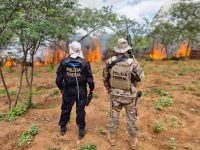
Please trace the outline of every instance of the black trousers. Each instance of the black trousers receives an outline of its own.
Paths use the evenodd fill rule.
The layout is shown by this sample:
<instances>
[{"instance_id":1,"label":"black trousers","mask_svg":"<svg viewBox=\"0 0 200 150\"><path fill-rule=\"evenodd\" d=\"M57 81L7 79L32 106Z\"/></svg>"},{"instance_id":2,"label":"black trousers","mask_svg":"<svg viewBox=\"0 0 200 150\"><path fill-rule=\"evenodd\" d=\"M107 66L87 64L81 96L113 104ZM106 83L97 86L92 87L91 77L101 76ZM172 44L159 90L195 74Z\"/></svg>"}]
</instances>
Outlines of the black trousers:
<instances>
[{"instance_id":1,"label":"black trousers","mask_svg":"<svg viewBox=\"0 0 200 150\"><path fill-rule=\"evenodd\" d=\"M61 111L62 109L59 124L61 126L66 126L70 119L70 116L72 108L75 102L76 102L76 120L77 126L78 126L80 130L85 128L86 125L85 120L86 113L85 112L85 103L87 96L87 88L80 88L79 91L79 99L78 96L77 89L75 88L71 89L66 89L65 88L62 102Z\"/></svg>"}]
</instances>

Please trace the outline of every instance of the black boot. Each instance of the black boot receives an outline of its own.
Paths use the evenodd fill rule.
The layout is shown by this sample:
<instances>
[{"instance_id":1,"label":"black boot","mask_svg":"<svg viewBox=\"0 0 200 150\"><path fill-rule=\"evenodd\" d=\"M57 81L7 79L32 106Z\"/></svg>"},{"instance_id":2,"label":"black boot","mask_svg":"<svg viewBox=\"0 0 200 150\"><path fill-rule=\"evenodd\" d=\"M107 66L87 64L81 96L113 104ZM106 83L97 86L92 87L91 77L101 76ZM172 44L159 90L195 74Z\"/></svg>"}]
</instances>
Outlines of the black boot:
<instances>
[{"instance_id":1,"label":"black boot","mask_svg":"<svg viewBox=\"0 0 200 150\"><path fill-rule=\"evenodd\" d=\"M83 129L79 129L79 138L80 140L84 138L83 137L87 134L87 130L85 128Z\"/></svg>"},{"instance_id":2,"label":"black boot","mask_svg":"<svg viewBox=\"0 0 200 150\"><path fill-rule=\"evenodd\" d=\"M60 135L63 136L65 135L65 133L67 130L66 126L60 126Z\"/></svg>"}]
</instances>

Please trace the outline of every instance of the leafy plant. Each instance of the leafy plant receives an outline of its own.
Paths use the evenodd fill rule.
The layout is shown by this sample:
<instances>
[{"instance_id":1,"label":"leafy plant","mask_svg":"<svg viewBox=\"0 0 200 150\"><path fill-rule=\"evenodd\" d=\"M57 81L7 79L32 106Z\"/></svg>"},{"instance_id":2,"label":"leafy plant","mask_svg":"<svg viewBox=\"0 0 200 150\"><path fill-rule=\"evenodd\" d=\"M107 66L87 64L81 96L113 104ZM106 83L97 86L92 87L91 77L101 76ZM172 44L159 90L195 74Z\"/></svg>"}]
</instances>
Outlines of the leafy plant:
<instances>
[{"instance_id":1,"label":"leafy plant","mask_svg":"<svg viewBox=\"0 0 200 150\"><path fill-rule=\"evenodd\" d=\"M166 91L160 88L156 88L154 89L157 94L161 96L167 96L169 93Z\"/></svg>"},{"instance_id":2,"label":"leafy plant","mask_svg":"<svg viewBox=\"0 0 200 150\"><path fill-rule=\"evenodd\" d=\"M15 107L11 108L11 109L8 114L8 120L11 121L16 120L18 116L22 115L23 114L27 111L27 108L25 106L21 106L19 107Z\"/></svg>"},{"instance_id":3,"label":"leafy plant","mask_svg":"<svg viewBox=\"0 0 200 150\"><path fill-rule=\"evenodd\" d=\"M0 95L5 94L5 90L4 89L0 89Z\"/></svg>"},{"instance_id":4,"label":"leafy plant","mask_svg":"<svg viewBox=\"0 0 200 150\"><path fill-rule=\"evenodd\" d=\"M14 90L10 90L9 93L11 95L17 95L17 92Z\"/></svg>"},{"instance_id":5,"label":"leafy plant","mask_svg":"<svg viewBox=\"0 0 200 150\"><path fill-rule=\"evenodd\" d=\"M160 121L156 121L154 124L153 129L155 133L160 133L164 128L164 123Z\"/></svg>"},{"instance_id":6,"label":"leafy plant","mask_svg":"<svg viewBox=\"0 0 200 150\"><path fill-rule=\"evenodd\" d=\"M30 133L26 132L23 132L20 137L19 140L19 146L24 146L28 144L29 144L33 137Z\"/></svg>"},{"instance_id":7,"label":"leafy plant","mask_svg":"<svg viewBox=\"0 0 200 150\"><path fill-rule=\"evenodd\" d=\"M176 91L178 88L176 86L172 86L171 90Z\"/></svg>"},{"instance_id":8,"label":"leafy plant","mask_svg":"<svg viewBox=\"0 0 200 150\"><path fill-rule=\"evenodd\" d=\"M97 150L97 148L96 144L89 144L89 145L81 147L80 150Z\"/></svg>"},{"instance_id":9,"label":"leafy plant","mask_svg":"<svg viewBox=\"0 0 200 150\"><path fill-rule=\"evenodd\" d=\"M32 125L28 132L33 135L35 135L39 133L39 129L37 125L36 124L32 124Z\"/></svg>"},{"instance_id":10,"label":"leafy plant","mask_svg":"<svg viewBox=\"0 0 200 150\"><path fill-rule=\"evenodd\" d=\"M173 101L168 97L162 97L161 100L161 102L164 107L167 106L171 106L173 103Z\"/></svg>"},{"instance_id":11,"label":"leafy plant","mask_svg":"<svg viewBox=\"0 0 200 150\"><path fill-rule=\"evenodd\" d=\"M162 111L164 107L169 106L170 106L174 103L173 102L169 97L164 97L164 96L160 99L162 100L156 101L154 103L154 107L158 110Z\"/></svg>"},{"instance_id":12,"label":"leafy plant","mask_svg":"<svg viewBox=\"0 0 200 150\"><path fill-rule=\"evenodd\" d=\"M172 137L170 137L169 140L169 148L172 150L176 150L176 139Z\"/></svg>"},{"instance_id":13,"label":"leafy plant","mask_svg":"<svg viewBox=\"0 0 200 150\"><path fill-rule=\"evenodd\" d=\"M177 126L177 120L175 119L178 119L174 116L171 116L170 119L170 125L173 129L174 128Z\"/></svg>"},{"instance_id":14,"label":"leafy plant","mask_svg":"<svg viewBox=\"0 0 200 150\"><path fill-rule=\"evenodd\" d=\"M3 112L0 112L0 121L4 119L5 116Z\"/></svg>"},{"instance_id":15,"label":"leafy plant","mask_svg":"<svg viewBox=\"0 0 200 150\"><path fill-rule=\"evenodd\" d=\"M50 95L51 97L55 96L59 94L59 89L55 88L51 91Z\"/></svg>"},{"instance_id":16,"label":"leafy plant","mask_svg":"<svg viewBox=\"0 0 200 150\"><path fill-rule=\"evenodd\" d=\"M37 125L36 124L32 124L31 128L27 131L22 133L20 136L19 141L18 142L19 146L24 146L30 143L34 136L39 133L39 129Z\"/></svg>"},{"instance_id":17,"label":"leafy plant","mask_svg":"<svg viewBox=\"0 0 200 150\"><path fill-rule=\"evenodd\" d=\"M192 145L188 143L187 142L186 149L189 150L195 150L195 147Z\"/></svg>"},{"instance_id":18,"label":"leafy plant","mask_svg":"<svg viewBox=\"0 0 200 150\"><path fill-rule=\"evenodd\" d=\"M138 150L142 150L144 149L140 146L139 145Z\"/></svg>"},{"instance_id":19,"label":"leafy plant","mask_svg":"<svg viewBox=\"0 0 200 150\"><path fill-rule=\"evenodd\" d=\"M162 111L163 110L163 106L161 102L162 101L157 101L155 102L154 103L154 107L158 110Z\"/></svg>"},{"instance_id":20,"label":"leafy plant","mask_svg":"<svg viewBox=\"0 0 200 150\"><path fill-rule=\"evenodd\" d=\"M100 128L99 131L100 134L102 135L106 135L106 132L104 128Z\"/></svg>"}]
</instances>

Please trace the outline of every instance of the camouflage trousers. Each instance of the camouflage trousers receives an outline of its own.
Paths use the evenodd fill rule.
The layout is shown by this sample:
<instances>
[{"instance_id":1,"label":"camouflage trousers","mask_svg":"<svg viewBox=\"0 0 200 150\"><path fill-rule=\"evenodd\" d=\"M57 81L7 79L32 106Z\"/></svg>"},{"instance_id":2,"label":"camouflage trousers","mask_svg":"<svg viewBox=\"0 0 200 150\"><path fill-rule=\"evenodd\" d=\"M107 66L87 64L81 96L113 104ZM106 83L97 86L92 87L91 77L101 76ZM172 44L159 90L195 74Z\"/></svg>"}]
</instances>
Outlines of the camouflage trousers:
<instances>
[{"instance_id":1,"label":"camouflage trousers","mask_svg":"<svg viewBox=\"0 0 200 150\"><path fill-rule=\"evenodd\" d=\"M129 101L128 99L129 103L124 103L124 102L126 98L115 96L111 96L112 107L110 120L109 125L109 131L111 134L115 134L117 131L119 123L120 112L124 106L126 113L127 123L128 127L128 131L131 137L134 138L137 136L137 131L138 129L136 123L136 112L135 103L134 99L130 101L130 98Z\"/></svg>"}]
</instances>

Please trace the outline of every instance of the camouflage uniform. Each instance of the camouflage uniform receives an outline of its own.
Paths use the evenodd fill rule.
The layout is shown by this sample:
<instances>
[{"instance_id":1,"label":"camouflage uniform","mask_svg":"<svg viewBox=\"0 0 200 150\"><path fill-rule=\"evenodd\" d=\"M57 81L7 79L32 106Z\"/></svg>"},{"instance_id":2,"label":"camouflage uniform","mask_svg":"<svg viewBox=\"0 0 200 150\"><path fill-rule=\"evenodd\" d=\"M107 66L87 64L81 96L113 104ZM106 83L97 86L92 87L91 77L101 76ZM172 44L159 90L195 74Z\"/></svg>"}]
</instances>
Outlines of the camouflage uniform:
<instances>
[{"instance_id":1,"label":"camouflage uniform","mask_svg":"<svg viewBox=\"0 0 200 150\"><path fill-rule=\"evenodd\" d=\"M110 95L110 99L112 104L112 110L110 119L109 130L110 134L114 135L116 132L118 127L119 121L119 116L120 112L124 106L126 113L128 127L128 130L131 137L134 138L137 136L136 116L135 100L137 92L136 85L137 87L137 82L139 82L143 79L144 75L143 69L141 68L135 58L130 58L123 60L122 64L123 63L125 62L129 64L130 71L129 73L131 76L131 81L130 90L125 90L118 88L113 88L111 84L110 85L111 71L108 66L114 61L119 58L117 57L119 56L113 56L113 57L107 60L106 65L103 72L104 84L107 90Z\"/></svg>"}]
</instances>

